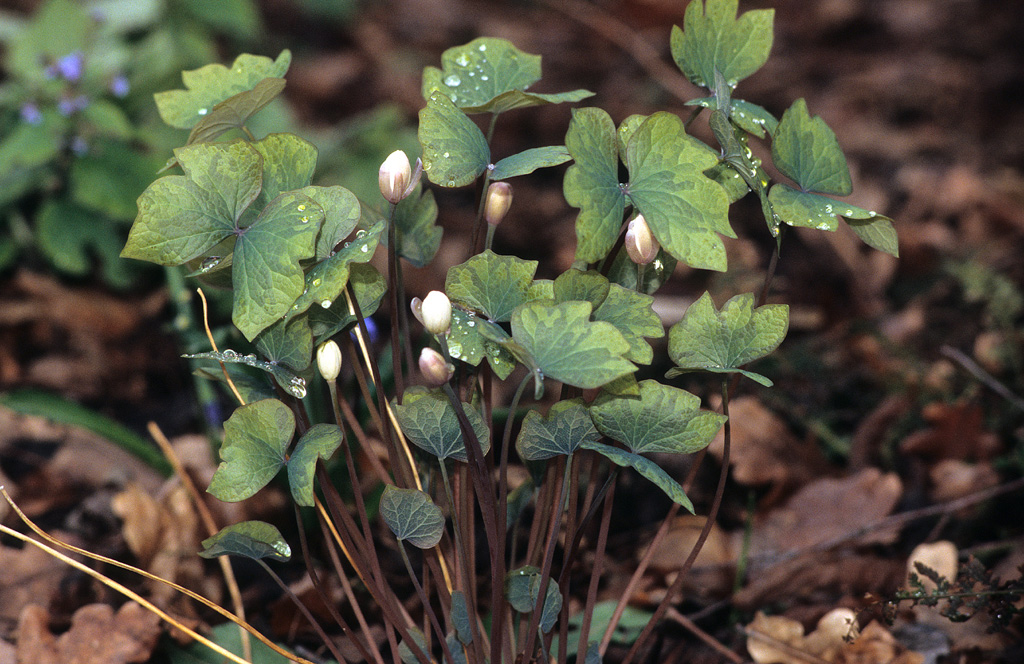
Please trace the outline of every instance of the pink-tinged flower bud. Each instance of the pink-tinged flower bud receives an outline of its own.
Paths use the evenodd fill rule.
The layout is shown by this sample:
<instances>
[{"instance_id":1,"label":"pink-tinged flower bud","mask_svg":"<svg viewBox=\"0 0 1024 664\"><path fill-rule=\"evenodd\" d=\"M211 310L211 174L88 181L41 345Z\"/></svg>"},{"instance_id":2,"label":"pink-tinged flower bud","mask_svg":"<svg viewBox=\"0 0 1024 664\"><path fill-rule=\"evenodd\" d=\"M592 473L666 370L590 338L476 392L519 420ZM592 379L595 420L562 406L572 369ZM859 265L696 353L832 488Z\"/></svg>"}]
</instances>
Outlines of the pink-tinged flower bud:
<instances>
[{"instance_id":1,"label":"pink-tinged flower bud","mask_svg":"<svg viewBox=\"0 0 1024 664\"><path fill-rule=\"evenodd\" d=\"M503 220L511 206L513 197L512 187L508 183L501 181L491 183L488 189L484 214L487 223L492 226L497 226Z\"/></svg>"},{"instance_id":2,"label":"pink-tinged flower bud","mask_svg":"<svg viewBox=\"0 0 1024 664\"><path fill-rule=\"evenodd\" d=\"M340 372L342 362L342 358L340 350L336 342L332 340L328 340L319 346L317 352L317 365L320 372L324 379L328 381L332 381L336 380Z\"/></svg>"},{"instance_id":3,"label":"pink-tinged flower bud","mask_svg":"<svg viewBox=\"0 0 1024 664\"><path fill-rule=\"evenodd\" d=\"M422 303L420 313L422 322L427 331L436 335L445 334L450 327L452 315L452 306L448 297L444 292L435 290L428 293Z\"/></svg>"},{"instance_id":4,"label":"pink-tinged flower bud","mask_svg":"<svg viewBox=\"0 0 1024 664\"><path fill-rule=\"evenodd\" d=\"M628 255L633 262L640 265L646 265L654 260L660 249L660 245L651 232L643 216L639 215L629 222L625 236L625 247Z\"/></svg>"},{"instance_id":5,"label":"pink-tinged flower bud","mask_svg":"<svg viewBox=\"0 0 1024 664\"><path fill-rule=\"evenodd\" d=\"M452 366L447 363L442 355L437 351L428 347L422 349L418 362L421 373L428 384L435 387L441 386L448 382L452 375L454 370Z\"/></svg>"},{"instance_id":6,"label":"pink-tinged flower bud","mask_svg":"<svg viewBox=\"0 0 1024 664\"><path fill-rule=\"evenodd\" d=\"M384 198L394 205L400 202L407 194L412 175L411 165L405 151L397 150L389 155L382 164L379 171L379 187Z\"/></svg>"}]
</instances>

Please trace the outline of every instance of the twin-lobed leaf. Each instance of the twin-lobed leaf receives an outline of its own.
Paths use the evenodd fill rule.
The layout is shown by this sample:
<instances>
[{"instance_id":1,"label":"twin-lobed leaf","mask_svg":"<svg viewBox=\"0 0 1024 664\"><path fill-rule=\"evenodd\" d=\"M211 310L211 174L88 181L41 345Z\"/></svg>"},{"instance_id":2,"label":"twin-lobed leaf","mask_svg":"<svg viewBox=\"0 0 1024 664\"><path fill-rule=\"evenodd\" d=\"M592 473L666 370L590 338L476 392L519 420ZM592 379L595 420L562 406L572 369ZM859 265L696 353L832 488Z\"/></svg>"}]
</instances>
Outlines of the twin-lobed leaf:
<instances>
[{"instance_id":1,"label":"twin-lobed leaf","mask_svg":"<svg viewBox=\"0 0 1024 664\"><path fill-rule=\"evenodd\" d=\"M733 297L718 311L710 295L706 293L688 308L682 320L671 327L669 335L669 355L679 368L669 371L670 377L686 371L699 370L723 373L738 372L766 386L771 386L772 382L764 376L740 368L744 365L768 354L777 348L784 338L788 329L789 315L788 305L772 304L755 307L753 293L741 294Z\"/></svg>"},{"instance_id":2,"label":"twin-lobed leaf","mask_svg":"<svg viewBox=\"0 0 1024 664\"><path fill-rule=\"evenodd\" d=\"M455 408L443 392L436 390L425 392L406 390L402 404L393 403L392 407L403 433L413 444L436 457L440 461L451 459L466 462L468 458L466 444ZM485 421L478 411L467 403L462 405L482 451L486 454L490 446L490 432Z\"/></svg>"},{"instance_id":3,"label":"twin-lobed leaf","mask_svg":"<svg viewBox=\"0 0 1024 664\"><path fill-rule=\"evenodd\" d=\"M498 255L488 249L461 264L449 269L446 279L445 290L451 301L481 313L491 320L508 321L513 311L529 299L529 291L538 263L511 256Z\"/></svg>"},{"instance_id":4,"label":"twin-lobed leaf","mask_svg":"<svg viewBox=\"0 0 1024 664\"><path fill-rule=\"evenodd\" d=\"M443 93L434 93L428 100L427 105L420 111L418 135L423 152L422 159L423 170L431 182L448 187L460 187L470 184L483 172L490 162L490 150L482 131Z\"/></svg>"},{"instance_id":5,"label":"twin-lobed leaf","mask_svg":"<svg viewBox=\"0 0 1024 664\"><path fill-rule=\"evenodd\" d=\"M689 511L694 514L694 507L679 483L670 476L655 462L638 454L598 442L586 441L581 447L597 452L619 466L632 468L661 489L669 498Z\"/></svg>"},{"instance_id":6,"label":"twin-lobed leaf","mask_svg":"<svg viewBox=\"0 0 1024 664\"><path fill-rule=\"evenodd\" d=\"M384 490L379 503L380 514L386 524L398 540L405 541L421 549L433 548L441 539L444 527L444 518L440 509L425 492L414 489L401 489L389 484Z\"/></svg>"},{"instance_id":7,"label":"twin-lobed leaf","mask_svg":"<svg viewBox=\"0 0 1024 664\"><path fill-rule=\"evenodd\" d=\"M451 357L475 366L479 365L481 360L485 357L498 379L505 380L516 366L516 359L511 352L490 338L504 332L496 325L472 313L453 307L451 327L446 341ZM487 336L485 331L492 331L491 336Z\"/></svg>"},{"instance_id":8,"label":"twin-lobed leaf","mask_svg":"<svg viewBox=\"0 0 1024 664\"><path fill-rule=\"evenodd\" d=\"M253 495L267 484L285 464L287 447L295 430L295 420L292 411L283 403L275 399L268 399L240 406L224 424L225 436L220 452L222 460L211 481L207 491L216 497L227 502L238 502Z\"/></svg>"},{"instance_id":9,"label":"twin-lobed leaf","mask_svg":"<svg viewBox=\"0 0 1024 664\"><path fill-rule=\"evenodd\" d=\"M540 593L541 573L538 568L531 566L524 566L508 573L505 583L505 595L513 609L521 613L530 613L535 609ZM541 615L538 624L543 633L547 633L552 629L562 608L562 598L558 585L555 580L549 578L541 611Z\"/></svg>"},{"instance_id":10,"label":"twin-lobed leaf","mask_svg":"<svg viewBox=\"0 0 1024 664\"><path fill-rule=\"evenodd\" d=\"M310 507L314 506L314 476L318 459L328 460L343 442L344 438L342 430L337 425L321 423L313 426L299 439L287 462L287 469L291 494L297 504Z\"/></svg>"},{"instance_id":11,"label":"twin-lobed leaf","mask_svg":"<svg viewBox=\"0 0 1024 664\"><path fill-rule=\"evenodd\" d=\"M526 461L535 461L547 459L559 455L567 456L573 454L585 441L598 442L600 436L581 398L554 403L545 417L535 410L529 411L523 420L520 432L516 442L516 449L520 457Z\"/></svg>"}]
</instances>

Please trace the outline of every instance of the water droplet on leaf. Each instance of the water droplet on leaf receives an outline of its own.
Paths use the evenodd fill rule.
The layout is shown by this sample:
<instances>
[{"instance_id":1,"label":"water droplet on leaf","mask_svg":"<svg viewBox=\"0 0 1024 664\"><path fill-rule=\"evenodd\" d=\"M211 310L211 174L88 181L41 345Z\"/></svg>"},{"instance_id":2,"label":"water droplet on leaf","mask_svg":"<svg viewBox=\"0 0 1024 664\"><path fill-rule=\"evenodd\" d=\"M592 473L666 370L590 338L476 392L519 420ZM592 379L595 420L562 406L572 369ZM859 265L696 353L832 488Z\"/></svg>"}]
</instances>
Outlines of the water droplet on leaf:
<instances>
[{"instance_id":1,"label":"water droplet on leaf","mask_svg":"<svg viewBox=\"0 0 1024 664\"><path fill-rule=\"evenodd\" d=\"M320 302L320 306L325 309L330 308L332 304L332 301L328 299L325 299Z\"/></svg>"},{"instance_id":2,"label":"water droplet on leaf","mask_svg":"<svg viewBox=\"0 0 1024 664\"><path fill-rule=\"evenodd\" d=\"M469 64L469 60L466 54L463 53L458 56L455 61L457 65L465 67Z\"/></svg>"},{"instance_id":3,"label":"water droplet on leaf","mask_svg":"<svg viewBox=\"0 0 1024 664\"><path fill-rule=\"evenodd\" d=\"M461 84L461 79L458 75L454 74L449 74L444 80L445 84L450 87L456 87Z\"/></svg>"}]
</instances>

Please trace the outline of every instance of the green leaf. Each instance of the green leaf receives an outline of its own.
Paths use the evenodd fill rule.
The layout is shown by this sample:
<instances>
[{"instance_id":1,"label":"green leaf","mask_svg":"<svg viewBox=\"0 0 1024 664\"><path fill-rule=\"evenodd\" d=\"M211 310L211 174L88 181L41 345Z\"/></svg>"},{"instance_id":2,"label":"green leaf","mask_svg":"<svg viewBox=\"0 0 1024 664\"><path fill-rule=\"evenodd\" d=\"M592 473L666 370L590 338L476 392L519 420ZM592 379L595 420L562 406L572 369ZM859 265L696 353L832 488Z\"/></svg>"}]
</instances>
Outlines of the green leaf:
<instances>
[{"instance_id":1,"label":"green leaf","mask_svg":"<svg viewBox=\"0 0 1024 664\"><path fill-rule=\"evenodd\" d=\"M369 229L357 231L353 240L347 243L332 256L316 264L305 276L305 285L287 312L287 319L299 315L307 310L314 303L324 309L332 308L348 282L352 266L357 263L368 263L372 258L384 227L383 222L379 222Z\"/></svg>"},{"instance_id":2,"label":"green leaf","mask_svg":"<svg viewBox=\"0 0 1024 664\"><path fill-rule=\"evenodd\" d=\"M324 211L311 199L297 191L283 194L267 205L253 224L242 231L235 246L233 271L234 305L232 320L249 341L260 332L288 313L291 306L303 293L305 282L300 260L313 256L317 232L324 218Z\"/></svg>"},{"instance_id":3,"label":"green leaf","mask_svg":"<svg viewBox=\"0 0 1024 664\"><path fill-rule=\"evenodd\" d=\"M389 484L385 489L380 501L380 515L398 540L408 542L421 549L433 548L441 539L444 527L444 518L440 509L425 492L414 489L401 489Z\"/></svg>"},{"instance_id":4,"label":"green leaf","mask_svg":"<svg viewBox=\"0 0 1024 664\"><path fill-rule=\"evenodd\" d=\"M669 330L669 356L682 370L705 370L715 372L739 372L741 366L768 354L777 348L784 338L788 328L788 305L766 305L754 308L754 294L749 293L733 296L718 312L709 294L707 292L688 308L682 320ZM770 386L771 381L751 372L742 372L748 376Z\"/></svg>"},{"instance_id":5,"label":"green leaf","mask_svg":"<svg viewBox=\"0 0 1024 664\"><path fill-rule=\"evenodd\" d=\"M686 135L682 121L675 115L659 112L644 121L631 136L627 149L626 161L630 176L627 194L631 202L645 218L653 234L669 254L693 267L724 271L726 267L725 247L718 235L736 237L728 222L728 199L723 189L703 173L718 162L717 155L700 142Z\"/></svg>"},{"instance_id":6,"label":"green leaf","mask_svg":"<svg viewBox=\"0 0 1024 664\"><path fill-rule=\"evenodd\" d=\"M852 183L845 157L833 132L820 116L810 117L805 100L801 98L795 101L784 114L773 136L772 149L772 159L779 171L798 184L803 192L815 192L843 196L852 193Z\"/></svg>"},{"instance_id":7,"label":"green leaf","mask_svg":"<svg viewBox=\"0 0 1024 664\"><path fill-rule=\"evenodd\" d=\"M585 619L590 621L589 635L603 635L611 621L617 605L615 598L595 603L592 614L588 616L581 612L572 616L569 621L569 629L567 639L567 655L571 657L577 655L580 630ZM653 616L651 612L626 605L612 634L611 643L619 645L630 645L638 638ZM552 653L557 653L557 638L552 645ZM587 656L592 653L595 642L591 641ZM584 664L590 664L590 659L586 659Z\"/></svg>"},{"instance_id":8,"label":"green leaf","mask_svg":"<svg viewBox=\"0 0 1024 664\"><path fill-rule=\"evenodd\" d=\"M593 96L595 93L582 89L558 93L537 93L514 90L506 92L481 105L471 106L459 106L466 114L489 113L496 115L510 110L551 104L574 103Z\"/></svg>"},{"instance_id":9,"label":"green leaf","mask_svg":"<svg viewBox=\"0 0 1024 664\"><path fill-rule=\"evenodd\" d=\"M229 143L198 144L176 150L175 155L185 172L185 176L166 176L157 180L144 191L138 202L139 212L130 232L122 257L146 260L163 265L178 265L199 256L236 231L238 221L246 209L259 195L262 181L262 158L256 150L241 140Z\"/></svg>"},{"instance_id":10,"label":"green leaf","mask_svg":"<svg viewBox=\"0 0 1024 664\"><path fill-rule=\"evenodd\" d=\"M454 307L450 332L447 338L448 350L452 358L477 366L483 358L487 357L489 364L499 378L503 381L516 366L516 360L511 353L498 344L490 340L481 333L481 328L492 324L470 312Z\"/></svg>"},{"instance_id":11,"label":"green leaf","mask_svg":"<svg viewBox=\"0 0 1024 664\"><path fill-rule=\"evenodd\" d=\"M723 415L699 409L701 399L690 392L649 380L639 382L640 398L602 393L591 406L590 414L598 430L607 437L623 444L636 454L656 453L692 453L704 448L710 443L726 419Z\"/></svg>"},{"instance_id":12,"label":"green leaf","mask_svg":"<svg viewBox=\"0 0 1024 664\"><path fill-rule=\"evenodd\" d=\"M271 363L283 365L295 372L301 372L311 364L313 348L312 335L307 319L303 317L286 320L278 321L259 334L255 340L256 349Z\"/></svg>"},{"instance_id":13,"label":"green leaf","mask_svg":"<svg viewBox=\"0 0 1024 664\"><path fill-rule=\"evenodd\" d=\"M446 279L445 290L451 301L482 313L490 319L497 321L508 321L514 309L528 300L528 293L538 262L525 260L512 256L497 255L488 249L461 264L449 269Z\"/></svg>"},{"instance_id":14,"label":"green leaf","mask_svg":"<svg viewBox=\"0 0 1024 664\"><path fill-rule=\"evenodd\" d=\"M161 646L161 651L166 652L169 659L168 664L224 664L224 657L203 644L193 641L188 647L181 648L170 643ZM226 622L210 628L210 639L233 654L240 655L244 653L238 626L230 622ZM252 661L262 664L290 664L294 661L282 655L256 639L252 639L251 645Z\"/></svg>"},{"instance_id":15,"label":"green leaf","mask_svg":"<svg viewBox=\"0 0 1024 664\"><path fill-rule=\"evenodd\" d=\"M545 146L547 147L532 148L497 161L491 174L491 180L496 181L531 173L540 168L552 167L567 162L572 158L564 146Z\"/></svg>"},{"instance_id":16,"label":"green leaf","mask_svg":"<svg viewBox=\"0 0 1024 664\"><path fill-rule=\"evenodd\" d=\"M228 365L240 364L252 367L266 372L272 375L281 387L297 398L304 398L307 392L305 380L280 364L273 362L267 362L257 359L254 354L242 355L231 349L226 349L220 352L205 352L181 355L185 359L209 359ZM221 380L219 371L212 378L216 380ZM243 391L243 397L248 401L252 400ZM238 376L232 375L232 380L239 380Z\"/></svg>"},{"instance_id":17,"label":"green leaf","mask_svg":"<svg viewBox=\"0 0 1024 664\"><path fill-rule=\"evenodd\" d=\"M564 197L569 205L581 209L575 224L577 240L576 259L589 263L599 261L609 253L614 245L622 224L625 207L625 196L618 180L618 152L616 130L611 117L603 110L596 108L573 109L572 117L565 141L567 150L575 163L567 169L563 184Z\"/></svg>"},{"instance_id":18,"label":"green leaf","mask_svg":"<svg viewBox=\"0 0 1024 664\"><path fill-rule=\"evenodd\" d=\"M202 542L203 550L199 552L200 557L213 558L223 555L235 555L256 560L267 558L281 562L287 562L291 556L291 550L278 529L269 523L258 521L247 521L227 526L211 537Z\"/></svg>"},{"instance_id":19,"label":"green leaf","mask_svg":"<svg viewBox=\"0 0 1024 664\"><path fill-rule=\"evenodd\" d=\"M549 301L536 301L524 304L515 310L511 319L512 336L535 360L539 369L546 376L570 385L586 389L599 387L621 376L635 371L636 367L623 356L631 349L622 334L610 323L589 321L592 305L588 302L571 301L557 304Z\"/></svg>"},{"instance_id":20,"label":"green leaf","mask_svg":"<svg viewBox=\"0 0 1024 664\"><path fill-rule=\"evenodd\" d=\"M553 298L556 302L579 301L585 301L590 302L596 311L605 301L608 295L610 287L609 280L596 271L592 270L584 272L577 269L571 268L557 277L553 283Z\"/></svg>"},{"instance_id":21,"label":"green leaf","mask_svg":"<svg viewBox=\"0 0 1024 664\"><path fill-rule=\"evenodd\" d=\"M435 93L429 99L426 107L420 111L418 135L423 154L422 159L423 169L431 182L448 187L464 186L473 182L490 163L490 151L483 133L476 125L443 94Z\"/></svg>"},{"instance_id":22,"label":"green leaf","mask_svg":"<svg viewBox=\"0 0 1024 664\"><path fill-rule=\"evenodd\" d=\"M342 186L305 186L300 192L312 199L325 211L325 219L321 227L316 246L316 259L321 260L329 257L338 245L348 237L356 227L361 217L361 207L357 198L352 192Z\"/></svg>"},{"instance_id":23,"label":"green leaf","mask_svg":"<svg viewBox=\"0 0 1024 664\"><path fill-rule=\"evenodd\" d=\"M266 78L256 84L254 88L235 95L215 105L211 111L197 122L190 132L187 143L211 142L232 129L241 129L251 117L277 97L285 88L285 80L281 78Z\"/></svg>"},{"instance_id":24,"label":"green leaf","mask_svg":"<svg viewBox=\"0 0 1024 664\"><path fill-rule=\"evenodd\" d=\"M626 359L636 363L650 364L653 359L653 350L645 338L660 338L666 335L660 319L652 308L654 297L612 283L607 297L601 305L597 307L593 314L594 320L609 322L617 328L629 344L631 349L625 354Z\"/></svg>"},{"instance_id":25,"label":"green leaf","mask_svg":"<svg viewBox=\"0 0 1024 664\"><path fill-rule=\"evenodd\" d=\"M740 99L731 99L729 117L733 123L745 131L760 138L764 138L766 134L774 134L779 121L768 111L759 105ZM685 105L715 109L720 108L716 97L712 96L688 101Z\"/></svg>"},{"instance_id":26,"label":"green leaf","mask_svg":"<svg viewBox=\"0 0 1024 664\"><path fill-rule=\"evenodd\" d=\"M189 129L212 111L216 105L242 92L254 89L260 81L269 78L283 78L291 62L291 53L284 49L275 61L263 56L244 54L237 57L230 68L217 64L211 64L195 70L183 72L182 79L186 88L156 93L155 98L160 115L164 122L173 127L184 129Z\"/></svg>"},{"instance_id":27,"label":"green leaf","mask_svg":"<svg viewBox=\"0 0 1024 664\"><path fill-rule=\"evenodd\" d=\"M673 59L686 76L693 84L713 89L715 80L715 70L719 71L730 87L735 87L737 82L756 72L766 61L772 45L774 9L747 11L737 19L738 0L692 0L687 7L684 17L684 28L673 27L670 42Z\"/></svg>"},{"instance_id":28,"label":"green leaf","mask_svg":"<svg viewBox=\"0 0 1024 664\"><path fill-rule=\"evenodd\" d=\"M193 17L217 34L224 33L240 41L247 40L253 40L259 37L262 30L259 11L254 0L220 0L216 3L210 3L203 0L181 0L181 6Z\"/></svg>"},{"instance_id":29,"label":"green leaf","mask_svg":"<svg viewBox=\"0 0 1024 664\"><path fill-rule=\"evenodd\" d=\"M403 638L398 648L400 659L403 664L420 664L420 661L412 651ZM423 653L429 653L426 639L422 631L414 626L409 626L408 631L412 639Z\"/></svg>"},{"instance_id":30,"label":"green leaf","mask_svg":"<svg viewBox=\"0 0 1024 664\"><path fill-rule=\"evenodd\" d=\"M778 183L772 187L769 193L769 199L776 214L789 225L794 226L813 228L820 230L833 231L838 228L837 209L841 204L834 199L816 194L796 190L783 183Z\"/></svg>"},{"instance_id":31,"label":"green leaf","mask_svg":"<svg viewBox=\"0 0 1024 664\"><path fill-rule=\"evenodd\" d=\"M844 215L849 226L860 239L871 247L889 254L898 258L898 238L893 223L893 219L869 211L871 218L866 219ZM866 211L851 206L847 211L856 210Z\"/></svg>"},{"instance_id":32,"label":"green leaf","mask_svg":"<svg viewBox=\"0 0 1024 664\"><path fill-rule=\"evenodd\" d=\"M100 141L85 155L74 160L69 176L69 187L73 198L76 203L119 220L133 220L138 212L137 199L152 182L152 175L162 164L151 156L134 150L129 150L120 142Z\"/></svg>"},{"instance_id":33,"label":"green leaf","mask_svg":"<svg viewBox=\"0 0 1024 664\"><path fill-rule=\"evenodd\" d=\"M267 136L261 140L251 144L263 158L262 190L256 204L257 209L261 209L283 193L302 189L311 183L317 160L317 148L310 143L292 133L276 133Z\"/></svg>"},{"instance_id":34,"label":"green leaf","mask_svg":"<svg viewBox=\"0 0 1024 664\"><path fill-rule=\"evenodd\" d=\"M542 417L537 410L530 410L524 419L516 443L516 449L520 457L526 461L544 460L558 455L571 455L585 441L599 442L600 436L581 398L554 403L547 415Z\"/></svg>"},{"instance_id":35,"label":"green leaf","mask_svg":"<svg viewBox=\"0 0 1024 664\"><path fill-rule=\"evenodd\" d=\"M269 399L240 406L224 424L225 436L220 452L222 460L209 485L208 492L225 502L238 502L253 495L271 481L285 463L286 450L295 430L295 420L292 411L283 403L275 399Z\"/></svg>"},{"instance_id":36,"label":"green leaf","mask_svg":"<svg viewBox=\"0 0 1024 664\"><path fill-rule=\"evenodd\" d=\"M392 406L402 431L410 442L442 461L450 458L464 462L468 461L467 451L456 411L447 397L439 390L420 392L410 389L405 392L402 405L393 401ZM485 421L478 411L469 404L462 404L468 419L484 453L490 449L490 433Z\"/></svg>"},{"instance_id":37,"label":"green leaf","mask_svg":"<svg viewBox=\"0 0 1024 664\"><path fill-rule=\"evenodd\" d=\"M0 396L0 406L21 414L41 417L53 422L86 429L112 442L138 458L164 476L171 476L172 468L166 459L152 443L116 421L74 402L65 399L59 396L31 389L22 388L4 392Z\"/></svg>"},{"instance_id":38,"label":"green leaf","mask_svg":"<svg viewBox=\"0 0 1024 664\"><path fill-rule=\"evenodd\" d=\"M121 108L112 102L100 98L92 101L82 111L83 118L90 124L92 129L99 135L124 141L131 140L133 133L132 122Z\"/></svg>"},{"instance_id":39,"label":"green leaf","mask_svg":"<svg viewBox=\"0 0 1024 664\"><path fill-rule=\"evenodd\" d=\"M377 310L386 290L386 280L372 265L351 263L348 284L352 289L360 310L365 317L371 316ZM356 322L356 317L350 313L345 303L327 308L315 307L310 309L309 320L317 345Z\"/></svg>"},{"instance_id":40,"label":"green leaf","mask_svg":"<svg viewBox=\"0 0 1024 664\"><path fill-rule=\"evenodd\" d=\"M531 566L524 566L508 573L505 583L505 595L513 609L521 613L531 613L536 606L540 591L541 574L538 568ZM540 629L545 633L549 632L556 622L562 606L562 597L557 584L554 579L549 579L543 602L542 613L539 622Z\"/></svg>"},{"instance_id":41,"label":"green leaf","mask_svg":"<svg viewBox=\"0 0 1024 664\"><path fill-rule=\"evenodd\" d=\"M660 488L669 498L689 511L695 513L692 503L685 493L681 486L653 461L637 454L601 443L587 441L581 447L597 452L619 466L632 468Z\"/></svg>"},{"instance_id":42,"label":"green leaf","mask_svg":"<svg viewBox=\"0 0 1024 664\"><path fill-rule=\"evenodd\" d=\"M83 276L89 274L98 258L108 282L117 287L127 287L132 285L133 276L128 265L118 259L122 235L109 218L86 209L65 200L51 199L43 204L35 219L35 239L38 247L57 269L68 274Z\"/></svg>"},{"instance_id":43,"label":"green leaf","mask_svg":"<svg viewBox=\"0 0 1024 664\"><path fill-rule=\"evenodd\" d=\"M428 100L438 92L443 93L458 107L479 106L506 92L513 90L524 90L541 78L541 56L523 52L504 39L482 37L463 45L447 49L441 56L442 68L426 67L423 75L422 92L424 99Z\"/></svg>"},{"instance_id":44,"label":"green leaf","mask_svg":"<svg viewBox=\"0 0 1024 664\"><path fill-rule=\"evenodd\" d=\"M50 0L41 5L33 18L11 42L6 56L5 69L18 77L41 83L46 80L45 70L48 64L77 50L85 51L90 37L95 31L95 23L83 6L69 0Z\"/></svg>"},{"instance_id":45,"label":"green leaf","mask_svg":"<svg viewBox=\"0 0 1024 664\"><path fill-rule=\"evenodd\" d=\"M343 431L335 424L316 424L300 438L287 462L289 483L293 498L297 504L310 507L314 506L314 475L318 458L327 461L344 441Z\"/></svg>"},{"instance_id":46,"label":"green leaf","mask_svg":"<svg viewBox=\"0 0 1024 664\"><path fill-rule=\"evenodd\" d=\"M437 225L438 208L432 191L421 186L417 186L412 193L400 202L395 209L397 253L416 267L424 267L432 261L440 245L443 229Z\"/></svg>"},{"instance_id":47,"label":"green leaf","mask_svg":"<svg viewBox=\"0 0 1024 664\"><path fill-rule=\"evenodd\" d=\"M472 644L472 625L469 613L467 598L464 592L459 590L454 590L451 596L452 600L451 613L452 620L457 638L462 644L467 645Z\"/></svg>"}]
</instances>

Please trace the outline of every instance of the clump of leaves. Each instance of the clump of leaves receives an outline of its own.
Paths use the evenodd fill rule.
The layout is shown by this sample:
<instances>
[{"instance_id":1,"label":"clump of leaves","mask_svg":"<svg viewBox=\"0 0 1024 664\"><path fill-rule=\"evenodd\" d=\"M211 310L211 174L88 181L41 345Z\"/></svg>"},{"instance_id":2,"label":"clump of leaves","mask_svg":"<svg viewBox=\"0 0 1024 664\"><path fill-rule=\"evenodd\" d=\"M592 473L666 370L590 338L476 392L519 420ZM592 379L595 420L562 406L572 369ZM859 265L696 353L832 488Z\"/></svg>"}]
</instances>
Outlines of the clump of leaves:
<instances>
[{"instance_id":1,"label":"clump of leaves","mask_svg":"<svg viewBox=\"0 0 1024 664\"><path fill-rule=\"evenodd\" d=\"M706 109L718 146L709 146L689 135L682 119L665 112L615 121L601 108L574 108L563 145L537 146L512 155L493 155L489 139L501 115L534 106L581 102L589 91L539 93L529 89L542 78L541 60L504 40L483 37L444 52L440 66L424 69L418 135L422 155L415 168L402 152L389 156L379 172L382 199L361 202L343 186L314 184L318 155L312 144L293 134L253 135L249 119L281 92L290 57L240 56L230 68L214 64L182 74L185 88L156 95L164 121L190 131L187 144L174 150L169 166L181 169L147 186L122 256L170 266L187 265L199 281L232 290L233 347L189 356L218 363L241 404L225 425L222 460L208 490L225 501L246 500L285 468L296 505L314 507L325 534L356 570L386 629L394 660L506 663L551 652L563 662L568 654L570 575L583 546L596 546L592 559L602 560L615 484L621 472L637 472L687 511L697 511L682 485L649 455L699 452L725 425L728 446L728 382L737 375L770 387L771 379L745 368L778 347L789 329L787 305L766 303L771 270L759 300L751 293L733 295L719 310L706 292L668 332L669 378L691 370L719 374L724 412L701 410L701 398L669 383L635 376L656 358L650 340L666 336L651 297L680 261L696 269L727 270L724 237L736 237L728 218L730 204L751 192L759 199L767 227L779 247L786 225L835 230L842 217L868 244L896 254L892 220L833 199L852 189L846 161L831 130L799 100L778 121L767 110L734 97L736 85L763 65L771 46L773 13L764 9L737 16L737 0L694 0L672 35L672 54L685 75L711 95L695 101L695 117ZM492 251L494 228L507 208L513 178L571 161L562 182L566 203L577 210L575 264L553 279L536 279L538 263ZM441 188L476 186L481 200L470 257L448 270L443 291L411 302L425 332L408 321L403 265L429 265L442 240L438 206L422 177ZM350 438L368 446L367 425L385 444L388 459L375 468L384 486L378 513L395 538L382 543L369 525L374 515L360 490L347 503L328 478L326 463L343 465L355 487L360 486ZM248 524L212 541L207 553L282 558L287 545L270 529ZM595 623L595 584L574 627L575 651L594 663L617 633L618 618ZM380 569L378 546L396 547L423 610L423 622L409 623L400 592ZM372 344L369 320L381 308L388 316L392 392ZM311 394L316 347L334 417L320 422L302 400ZM793 182L772 185L747 144L770 138L777 169ZM672 588L634 644L639 649L671 601ZM513 487L509 466L520 461L532 470L529 480ZM508 402L496 402L493 382L509 380L516 385ZM371 421L356 422L350 397L358 393ZM358 361L340 374L337 343ZM385 246L387 276L369 261ZM476 556L477 525L482 526L488 554ZM369 661L384 661L368 638L362 655ZM536 528L527 528L523 515L531 504ZM427 340L417 364L411 347ZM592 624L604 626L604 635L588 633ZM418 367L423 385L409 385ZM417 566L406 545L420 550ZM502 205L487 203L496 190Z\"/></svg>"}]
</instances>

